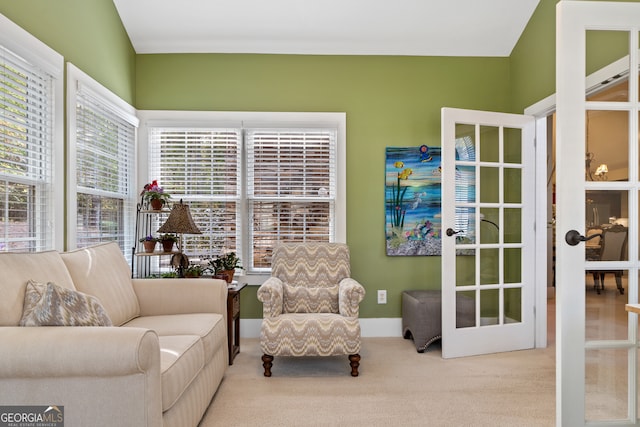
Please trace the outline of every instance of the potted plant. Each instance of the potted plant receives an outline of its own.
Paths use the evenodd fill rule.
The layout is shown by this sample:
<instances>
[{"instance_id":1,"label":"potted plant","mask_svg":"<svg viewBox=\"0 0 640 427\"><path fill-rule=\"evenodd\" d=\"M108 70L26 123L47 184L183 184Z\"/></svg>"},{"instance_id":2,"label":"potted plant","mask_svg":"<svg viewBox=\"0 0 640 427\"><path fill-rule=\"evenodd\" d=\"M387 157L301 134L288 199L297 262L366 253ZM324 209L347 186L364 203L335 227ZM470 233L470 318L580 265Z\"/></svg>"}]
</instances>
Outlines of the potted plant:
<instances>
[{"instance_id":1,"label":"potted plant","mask_svg":"<svg viewBox=\"0 0 640 427\"><path fill-rule=\"evenodd\" d=\"M227 251L223 249L222 254L213 259L209 261L210 266L214 273L214 276L223 277L221 276L226 275L226 281L231 284L235 272L235 268L241 268L240 259L235 252L231 251Z\"/></svg>"},{"instance_id":2,"label":"potted plant","mask_svg":"<svg viewBox=\"0 0 640 427\"><path fill-rule=\"evenodd\" d=\"M205 270L205 268L200 265L196 264L190 264L190 265L185 268L184 267L183 274L185 278L196 278L201 277Z\"/></svg>"},{"instance_id":3,"label":"potted plant","mask_svg":"<svg viewBox=\"0 0 640 427\"><path fill-rule=\"evenodd\" d=\"M167 203L170 198L169 194L165 192L163 188L159 186L157 180L154 180L150 183L145 185L143 190L140 194L143 196L143 200L150 204L153 210L161 210L163 206Z\"/></svg>"},{"instance_id":4,"label":"potted plant","mask_svg":"<svg viewBox=\"0 0 640 427\"><path fill-rule=\"evenodd\" d=\"M178 242L178 238L175 234L169 233L167 234L162 234L158 239L161 243L163 247L163 251L166 252L172 252L174 244Z\"/></svg>"},{"instance_id":5,"label":"potted plant","mask_svg":"<svg viewBox=\"0 0 640 427\"><path fill-rule=\"evenodd\" d=\"M144 249L145 252L150 253L154 252L156 244L158 240L154 237L152 235L148 235L144 237L139 239L140 242L143 243Z\"/></svg>"}]
</instances>

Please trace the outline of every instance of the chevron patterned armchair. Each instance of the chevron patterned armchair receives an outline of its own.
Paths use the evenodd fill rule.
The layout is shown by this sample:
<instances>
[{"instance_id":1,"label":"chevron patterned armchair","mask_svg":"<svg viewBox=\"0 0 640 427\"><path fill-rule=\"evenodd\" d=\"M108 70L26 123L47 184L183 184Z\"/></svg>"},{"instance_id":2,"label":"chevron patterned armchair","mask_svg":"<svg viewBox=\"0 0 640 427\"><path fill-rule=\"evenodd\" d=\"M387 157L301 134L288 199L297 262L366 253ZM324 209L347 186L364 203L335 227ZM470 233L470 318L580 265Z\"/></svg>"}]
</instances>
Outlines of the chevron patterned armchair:
<instances>
[{"instance_id":1,"label":"chevron patterned armchair","mask_svg":"<svg viewBox=\"0 0 640 427\"><path fill-rule=\"evenodd\" d=\"M274 356L325 356L348 355L352 376L358 376L361 338L359 319L359 305L365 294L363 286L350 277L350 264L349 249L346 244L332 243L284 243L275 248L272 261L272 276L258 289L258 298L263 304L263 318L260 337L264 375L270 377Z\"/></svg>"}]
</instances>

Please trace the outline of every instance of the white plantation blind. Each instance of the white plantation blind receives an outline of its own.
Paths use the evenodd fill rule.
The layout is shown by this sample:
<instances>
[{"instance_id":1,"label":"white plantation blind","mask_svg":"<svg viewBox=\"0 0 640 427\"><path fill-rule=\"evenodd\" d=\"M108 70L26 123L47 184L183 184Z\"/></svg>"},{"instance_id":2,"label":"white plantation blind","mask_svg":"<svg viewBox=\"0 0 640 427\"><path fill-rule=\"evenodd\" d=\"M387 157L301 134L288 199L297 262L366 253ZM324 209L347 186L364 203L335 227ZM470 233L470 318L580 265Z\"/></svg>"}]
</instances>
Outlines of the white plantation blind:
<instances>
[{"instance_id":1,"label":"white plantation blind","mask_svg":"<svg viewBox=\"0 0 640 427\"><path fill-rule=\"evenodd\" d=\"M336 192L336 131L329 129L252 129L247 131L247 196L252 227L250 231L252 244L251 251L252 268L257 270L270 268L270 255L274 246L280 241L331 241L334 235L334 212Z\"/></svg>"},{"instance_id":2,"label":"white plantation blind","mask_svg":"<svg viewBox=\"0 0 640 427\"><path fill-rule=\"evenodd\" d=\"M240 176L241 166L241 130L232 128L151 127L149 131L149 172L151 179L156 179L161 187L170 194L173 202L182 200L190 206L190 211L197 226L202 231L202 235L185 235L184 252L191 256L210 256L219 254L222 247L234 251L239 251L238 237L241 229L241 221L239 213L241 194Z\"/></svg>"},{"instance_id":3,"label":"white plantation blind","mask_svg":"<svg viewBox=\"0 0 640 427\"><path fill-rule=\"evenodd\" d=\"M455 139L456 160L460 162L470 162L463 166L457 167L456 172L455 200L457 205L462 205L475 202L475 191L470 191L470 189L475 188L475 163L476 158L474 140L469 136L464 136ZM458 237L465 237L474 238L475 234L475 222L473 221L475 209L472 207L456 206L455 212L455 229L459 232Z\"/></svg>"},{"instance_id":4,"label":"white plantation blind","mask_svg":"<svg viewBox=\"0 0 640 427\"><path fill-rule=\"evenodd\" d=\"M75 124L76 134L76 170L77 206L76 244L79 248L106 241L117 241L125 254L127 248L133 246L133 234L131 222L135 215L134 198L135 156L135 123L101 96L82 84L78 84L76 96Z\"/></svg>"},{"instance_id":5,"label":"white plantation blind","mask_svg":"<svg viewBox=\"0 0 640 427\"><path fill-rule=\"evenodd\" d=\"M251 130L247 131L248 153L248 195L253 198L280 197L314 200L328 200L335 196L335 132L324 130Z\"/></svg>"},{"instance_id":6,"label":"white plantation blind","mask_svg":"<svg viewBox=\"0 0 640 427\"><path fill-rule=\"evenodd\" d=\"M53 155L52 151L54 126L54 79L50 74L0 45L0 251L33 251L53 248L53 228L50 221L53 216Z\"/></svg>"}]
</instances>

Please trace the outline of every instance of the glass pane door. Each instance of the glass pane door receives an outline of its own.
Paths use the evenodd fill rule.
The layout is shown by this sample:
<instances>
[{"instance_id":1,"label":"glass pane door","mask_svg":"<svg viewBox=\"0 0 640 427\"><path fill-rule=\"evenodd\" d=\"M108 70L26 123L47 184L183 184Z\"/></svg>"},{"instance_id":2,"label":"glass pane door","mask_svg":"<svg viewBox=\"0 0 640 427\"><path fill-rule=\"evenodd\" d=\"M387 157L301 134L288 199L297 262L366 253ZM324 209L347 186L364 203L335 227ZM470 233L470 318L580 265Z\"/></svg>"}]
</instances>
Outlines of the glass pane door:
<instances>
[{"instance_id":1,"label":"glass pane door","mask_svg":"<svg viewBox=\"0 0 640 427\"><path fill-rule=\"evenodd\" d=\"M443 357L453 357L529 348L534 346L533 286L533 264L523 262L532 255L534 237L532 216L534 211L533 192L533 118L523 116L443 108L443 222L446 235L443 239Z\"/></svg>"},{"instance_id":2,"label":"glass pane door","mask_svg":"<svg viewBox=\"0 0 640 427\"><path fill-rule=\"evenodd\" d=\"M636 3L594 2L558 2L557 121L557 237L556 342L557 348L557 425L605 425L638 425L637 375L638 349L637 315L628 313L624 305L638 302L638 267L639 141L638 62L640 5ZM604 77L613 56L616 67L622 64L623 70ZM583 242L564 241L572 230L583 237ZM592 82L591 73L599 78Z\"/></svg>"}]
</instances>

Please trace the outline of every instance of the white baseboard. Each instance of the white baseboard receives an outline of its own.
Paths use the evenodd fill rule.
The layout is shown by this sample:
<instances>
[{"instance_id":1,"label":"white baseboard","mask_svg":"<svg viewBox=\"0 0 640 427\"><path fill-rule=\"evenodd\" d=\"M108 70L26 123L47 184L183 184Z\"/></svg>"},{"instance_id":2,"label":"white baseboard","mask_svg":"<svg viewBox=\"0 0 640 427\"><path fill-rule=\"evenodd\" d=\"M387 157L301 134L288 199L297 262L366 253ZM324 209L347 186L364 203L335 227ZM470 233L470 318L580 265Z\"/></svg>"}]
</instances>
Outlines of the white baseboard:
<instances>
[{"instance_id":1,"label":"white baseboard","mask_svg":"<svg viewBox=\"0 0 640 427\"><path fill-rule=\"evenodd\" d=\"M361 318L360 321L362 337L402 337L402 318Z\"/></svg>"},{"instance_id":2,"label":"white baseboard","mask_svg":"<svg viewBox=\"0 0 640 427\"><path fill-rule=\"evenodd\" d=\"M258 338L260 334L260 328L262 319L240 319L240 334L241 338Z\"/></svg>"},{"instance_id":3,"label":"white baseboard","mask_svg":"<svg viewBox=\"0 0 640 427\"><path fill-rule=\"evenodd\" d=\"M362 337L402 337L402 318L361 318L360 321ZM240 319L240 332L241 338L258 338L260 334L260 328L262 319Z\"/></svg>"}]
</instances>

